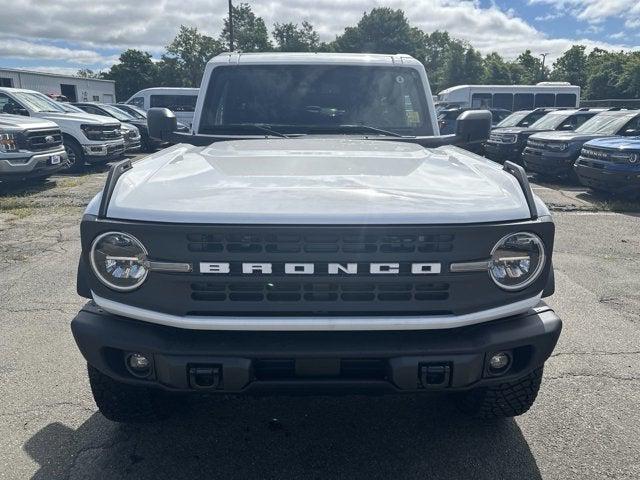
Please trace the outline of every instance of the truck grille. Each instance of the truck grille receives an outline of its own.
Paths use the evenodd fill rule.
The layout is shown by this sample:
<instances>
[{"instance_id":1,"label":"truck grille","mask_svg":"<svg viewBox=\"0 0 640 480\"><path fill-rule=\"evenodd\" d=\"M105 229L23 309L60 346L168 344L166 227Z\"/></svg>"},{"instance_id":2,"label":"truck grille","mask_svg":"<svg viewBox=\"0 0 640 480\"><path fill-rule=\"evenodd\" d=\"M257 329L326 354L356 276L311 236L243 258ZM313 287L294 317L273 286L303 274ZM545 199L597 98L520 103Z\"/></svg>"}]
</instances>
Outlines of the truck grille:
<instances>
[{"instance_id":1,"label":"truck grille","mask_svg":"<svg viewBox=\"0 0 640 480\"><path fill-rule=\"evenodd\" d=\"M60 146L63 142L61 131L57 129L51 129L49 130L34 130L26 132L21 147L30 151L41 151L50 150Z\"/></svg>"}]
</instances>

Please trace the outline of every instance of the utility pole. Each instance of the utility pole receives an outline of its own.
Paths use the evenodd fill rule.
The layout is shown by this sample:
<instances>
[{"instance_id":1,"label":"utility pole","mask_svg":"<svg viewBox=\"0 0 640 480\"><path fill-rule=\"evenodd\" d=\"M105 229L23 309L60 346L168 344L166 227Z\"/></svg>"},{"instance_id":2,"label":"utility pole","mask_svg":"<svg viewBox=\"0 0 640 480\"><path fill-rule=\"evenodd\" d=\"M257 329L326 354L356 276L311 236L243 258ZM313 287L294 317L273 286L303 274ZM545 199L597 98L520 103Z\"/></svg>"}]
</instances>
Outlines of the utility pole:
<instances>
[{"instance_id":1,"label":"utility pole","mask_svg":"<svg viewBox=\"0 0 640 480\"><path fill-rule=\"evenodd\" d=\"M549 53L550 52L547 52L539 54L542 58L541 71L541 80L544 81L545 73L544 69L546 57Z\"/></svg>"},{"instance_id":2,"label":"utility pole","mask_svg":"<svg viewBox=\"0 0 640 480\"><path fill-rule=\"evenodd\" d=\"M233 23L232 8L233 10L232 4L232 0L228 0L229 20L229 41L230 51L233 52L234 50L234 38Z\"/></svg>"}]
</instances>

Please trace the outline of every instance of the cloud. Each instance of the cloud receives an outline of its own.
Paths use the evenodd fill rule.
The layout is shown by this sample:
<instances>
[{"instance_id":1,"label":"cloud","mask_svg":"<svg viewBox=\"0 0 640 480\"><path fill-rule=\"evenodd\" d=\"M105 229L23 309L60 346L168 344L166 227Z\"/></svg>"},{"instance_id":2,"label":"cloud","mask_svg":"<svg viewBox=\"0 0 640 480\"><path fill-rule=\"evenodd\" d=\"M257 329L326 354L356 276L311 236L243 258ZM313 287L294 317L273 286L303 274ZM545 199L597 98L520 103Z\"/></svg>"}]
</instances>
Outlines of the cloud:
<instances>
[{"instance_id":1,"label":"cloud","mask_svg":"<svg viewBox=\"0 0 640 480\"><path fill-rule=\"evenodd\" d=\"M625 19L627 24L630 22L640 28L640 3L636 0L529 0L529 4L545 4L553 7L555 12L562 12L571 14L578 20L593 24L598 24L612 18L619 19ZM628 24L626 28L632 28Z\"/></svg>"},{"instance_id":2,"label":"cloud","mask_svg":"<svg viewBox=\"0 0 640 480\"><path fill-rule=\"evenodd\" d=\"M5 1L0 18L0 57L35 58L102 66L116 61L112 53L128 48L139 48L158 55L175 35L180 24L196 26L204 33L218 37L227 11L227 0L143 0L101 3L94 0L59 0L53 3L36 0ZM590 47L622 49L624 45L574 38L550 38L517 15L513 9L504 10L495 4L485 7L478 1L452 0L323 0L271 0L267 2L251 2L254 12L263 17L269 28L275 22L299 22L306 20L313 24L323 40L331 40L347 26L355 24L365 12L381 5L403 9L411 23L426 31L447 30L452 36L468 41L484 53L495 51L508 58L513 58L526 49L549 53L551 61L574 43L583 43ZM589 8L614 15L625 1L627 13L640 9L640 4L629 7L635 0L528 0L533 3L545 3L553 6L552 15L562 15L570 10L572 15L586 15ZM629 15L628 22L634 22L635 16ZM608 3L617 4L613 9Z\"/></svg>"}]
</instances>

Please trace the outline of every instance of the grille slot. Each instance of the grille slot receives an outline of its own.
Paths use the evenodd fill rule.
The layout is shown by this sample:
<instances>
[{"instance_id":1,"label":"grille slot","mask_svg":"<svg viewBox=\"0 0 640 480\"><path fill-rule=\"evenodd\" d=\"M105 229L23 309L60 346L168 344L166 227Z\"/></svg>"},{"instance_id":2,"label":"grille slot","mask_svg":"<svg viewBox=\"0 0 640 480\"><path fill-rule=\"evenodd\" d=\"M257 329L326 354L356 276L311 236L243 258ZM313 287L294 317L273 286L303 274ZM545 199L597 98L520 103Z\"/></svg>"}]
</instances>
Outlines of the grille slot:
<instances>
[{"instance_id":1,"label":"grille slot","mask_svg":"<svg viewBox=\"0 0 640 480\"><path fill-rule=\"evenodd\" d=\"M49 130L37 130L27 131L24 138L24 143L23 147L31 151L40 151L49 150L62 145L63 141L61 131L57 129L51 129ZM52 138L52 141L47 142L47 138Z\"/></svg>"},{"instance_id":2,"label":"grille slot","mask_svg":"<svg viewBox=\"0 0 640 480\"><path fill-rule=\"evenodd\" d=\"M261 282L229 283L193 282L191 286L191 297L194 301L203 302L295 302L373 302L430 301L443 301L449 299L449 284L444 282L434 282L430 283L422 282L382 283L368 282L361 283L323 282Z\"/></svg>"}]
</instances>

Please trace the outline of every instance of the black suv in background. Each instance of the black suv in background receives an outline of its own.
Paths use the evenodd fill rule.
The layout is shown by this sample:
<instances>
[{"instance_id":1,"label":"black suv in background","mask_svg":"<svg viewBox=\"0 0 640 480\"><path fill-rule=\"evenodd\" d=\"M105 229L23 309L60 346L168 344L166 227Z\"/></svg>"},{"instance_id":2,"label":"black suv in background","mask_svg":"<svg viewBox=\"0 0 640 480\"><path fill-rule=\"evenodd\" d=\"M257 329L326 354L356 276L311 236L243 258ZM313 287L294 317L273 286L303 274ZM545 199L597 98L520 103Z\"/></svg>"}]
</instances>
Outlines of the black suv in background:
<instances>
[{"instance_id":1,"label":"black suv in background","mask_svg":"<svg viewBox=\"0 0 640 480\"><path fill-rule=\"evenodd\" d=\"M463 112L474 109L468 108L457 107L455 108L447 108L439 111L437 116L440 133L442 135L452 134L455 133L457 119ZM492 115L492 127L495 126L510 115L511 115L511 111L505 109L493 108L488 108Z\"/></svg>"},{"instance_id":2,"label":"black suv in background","mask_svg":"<svg viewBox=\"0 0 640 480\"><path fill-rule=\"evenodd\" d=\"M602 137L621 136L640 136L640 110L612 110L599 113L572 132L554 131L535 134L530 137L523 153L524 166L529 171L543 175L560 177L569 176L574 176L573 166L579 155L583 146L587 141Z\"/></svg>"},{"instance_id":3,"label":"black suv in background","mask_svg":"<svg viewBox=\"0 0 640 480\"><path fill-rule=\"evenodd\" d=\"M508 160L521 163L521 156L529 137L534 134L549 131L573 131L594 116L605 110L599 109L580 108L552 111L546 114L529 126L509 127L501 127L493 129L488 140L484 145L485 155L490 159L501 162Z\"/></svg>"}]
</instances>

